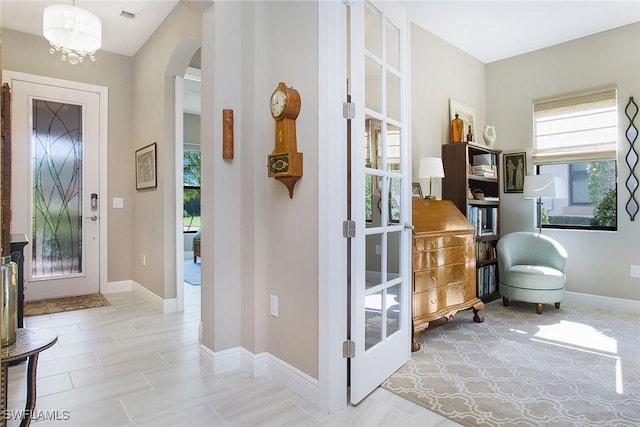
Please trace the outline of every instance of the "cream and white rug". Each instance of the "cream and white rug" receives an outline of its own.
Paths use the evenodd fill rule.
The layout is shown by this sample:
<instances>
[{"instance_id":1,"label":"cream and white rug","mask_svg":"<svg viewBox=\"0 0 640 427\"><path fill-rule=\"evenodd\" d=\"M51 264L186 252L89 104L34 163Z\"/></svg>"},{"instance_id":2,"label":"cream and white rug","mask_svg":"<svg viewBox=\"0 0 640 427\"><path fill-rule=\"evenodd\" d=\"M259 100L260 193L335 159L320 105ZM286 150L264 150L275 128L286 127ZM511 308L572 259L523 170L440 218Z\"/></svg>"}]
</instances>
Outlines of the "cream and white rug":
<instances>
[{"instance_id":1,"label":"cream and white rug","mask_svg":"<svg viewBox=\"0 0 640 427\"><path fill-rule=\"evenodd\" d=\"M458 313L452 321L427 331L420 336L421 350L412 354L412 359L381 385L386 389L465 426L640 426L640 316L564 305L558 310L547 304L542 315L536 315L534 305L512 301L509 307L503 307L500 301L493 301L484 310L485 323L473 323L467 312Z\"/></svg>"}]
</instances>

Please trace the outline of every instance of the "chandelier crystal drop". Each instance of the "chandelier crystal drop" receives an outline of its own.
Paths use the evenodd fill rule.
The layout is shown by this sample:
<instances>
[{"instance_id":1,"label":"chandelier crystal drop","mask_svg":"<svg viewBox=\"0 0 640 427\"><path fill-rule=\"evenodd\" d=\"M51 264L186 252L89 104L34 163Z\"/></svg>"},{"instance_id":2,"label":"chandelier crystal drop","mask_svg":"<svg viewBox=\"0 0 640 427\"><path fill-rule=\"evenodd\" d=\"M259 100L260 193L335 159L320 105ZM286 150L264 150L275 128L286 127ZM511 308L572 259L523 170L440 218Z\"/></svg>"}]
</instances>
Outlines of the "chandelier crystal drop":
<instances>
[{"instance_id":1,"label":"chandelier crystal drop","mask_svg":"<svg viewBox=\"0 0 640 427\"><path fill-rule=\"evenodd\" d=\"M52 5L44 8L43 25L43 35L50 43L51 47L49 51L52 55L61 52L61 59L75 65L83 62L87 55L91 61L95 61L95 52L101 47L102 35L102 25L100 19L92 13L84 9L77 7L73 5Z\"/></svg>"}]
</instances>

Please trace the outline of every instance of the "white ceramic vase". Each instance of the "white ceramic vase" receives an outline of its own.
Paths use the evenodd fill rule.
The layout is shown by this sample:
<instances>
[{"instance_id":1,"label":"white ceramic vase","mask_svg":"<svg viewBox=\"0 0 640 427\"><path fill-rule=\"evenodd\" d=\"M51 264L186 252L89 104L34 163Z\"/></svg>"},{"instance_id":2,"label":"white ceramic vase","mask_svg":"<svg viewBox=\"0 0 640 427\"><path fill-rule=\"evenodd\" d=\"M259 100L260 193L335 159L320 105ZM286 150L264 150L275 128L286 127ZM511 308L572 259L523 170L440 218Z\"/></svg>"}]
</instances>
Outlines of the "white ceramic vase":
<instances>
[{"instance_id":1,"label":"white ceramic vase","mask_svg":"<svg viewBox=\"0 0 640 427\"><path fill-rule=\"evenodd\" d=\"M493 147L496 137L495 126L487 125L485 125L483 133L483 139L486 145L490 147Z\"/></svg>"}]
</instances>

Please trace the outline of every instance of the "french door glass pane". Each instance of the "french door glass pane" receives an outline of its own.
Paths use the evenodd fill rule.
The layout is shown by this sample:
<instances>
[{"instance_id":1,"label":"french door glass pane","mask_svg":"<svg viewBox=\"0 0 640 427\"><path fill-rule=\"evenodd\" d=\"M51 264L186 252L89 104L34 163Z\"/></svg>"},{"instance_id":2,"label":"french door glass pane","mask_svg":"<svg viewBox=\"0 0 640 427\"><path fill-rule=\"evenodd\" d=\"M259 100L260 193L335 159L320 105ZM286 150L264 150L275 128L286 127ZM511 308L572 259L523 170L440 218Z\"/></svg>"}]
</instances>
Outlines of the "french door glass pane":
<instances>
[{"instance_id":1,"label":"french door glass pane","mask_svg":"<svg viewBox=\"0 0 640 427\"><path fill-rule=\"evenodd\" d=\"M82 106L41 100L33 100L32 166L32 259L31 266L33 278L41 278L82 273L82 214L83 210L82 181L83 163Z\"/></svg>"},{"instance_id":2,"label":"french door glass pane","mask_svg":"<svg viewBox=\"0 0 640 427\"><path fill-rule=\"evenodd\" d=\"M380 30L381 26L381 16L379 12L368 6L365 9L365 49L379 58L382 56L382 51L381 34Z\"/></svg>"},{"instance_id":3,"label":"french door glass pane","mask_svg":"<svg viewBox=\"0 0 640 427\"><path fill-rule=\"evenodd\" d=\"M387 288L385 302L386 305L385 310L387 321L386 336L388 337L400 329L400 312L401 294L400 292L401 288L400 284Z\"/></svg>"},{"instance_id":4,"label":"french door glass pane","mask_svg":"<svg viewBox=\"0 0 640 427\"><path fill-rule=\"evenodd\" d=\"M398 70L400 69L400 29L388 20L386 20L386 61L388 65Z\"/></svg>"},{"instance_id":5,"label":"french door glass pane","mask_svg":"<svg viewBox=\"0 0 640 427\"><path fill-rule=\"evenodd\" d=\"M399 122L401 118L400 115L401 108L400 101L400 78L395 74L387 70L387 76L386 80L387 86L386 95L387 116Z\"/></svg>"},{"instance_id":6,"label":"french door glass pane","mask_svg":"<svg viewBox=\"0 0 640 427\"><path fill-rule=\"evenodd\" d=\"M366 94L365 103L365 107L376 112L381 113L382 111L382 66L368 57L365 60L365 72L366 76L365 85Z\"/></svg>"},{"instance_id":7,"label":"french door glass pane","mask_svg":"<svg viewBox=\"0 0 640 427\"><path fill-rule=\"evenodd\" d=\"M380 284L382 280L382 235L379 234L366 235L366 269L365 273L366 277L365 288L367 290Z\"/></svg>"},{"instance_id":8,"label":"french door glass pane","mask_svg":"<svg viewBox=\"0 0 640 427\"><path fill-rule=\"evenodd\" d=\"M383 291L379 291L365 296L365 351L382 341L382 332L383 318L382 314L383 304L382 297L383 299Z\"/></svg>"}]
</instances>

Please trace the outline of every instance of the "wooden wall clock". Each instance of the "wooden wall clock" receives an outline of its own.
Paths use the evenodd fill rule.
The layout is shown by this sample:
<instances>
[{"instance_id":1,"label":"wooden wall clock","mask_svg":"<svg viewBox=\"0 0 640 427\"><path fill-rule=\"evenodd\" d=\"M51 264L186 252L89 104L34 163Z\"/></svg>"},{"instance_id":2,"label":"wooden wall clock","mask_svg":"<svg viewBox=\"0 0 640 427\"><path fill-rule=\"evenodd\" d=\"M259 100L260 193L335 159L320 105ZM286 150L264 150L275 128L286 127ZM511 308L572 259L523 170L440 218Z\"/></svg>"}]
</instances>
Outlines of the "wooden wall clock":
<instances>
[{"instance_id":1,"label":"wooden wall clock","mask_svg":"<svg viewBox=\"0 0 640 427\"><path fill-rule=\"evenodd\" d=\"M280 82L272 94L270 101L271 114L275 121L275 144L273 152L268 157L268 176L276 178L288 188L290 198L293 198L293 190L296 183L303 175L303 154L297 151L296 128L296 119L300 111L301 103L299 92L291 87L287 87L284 82Z\"/></svg>"}]
</instances>

